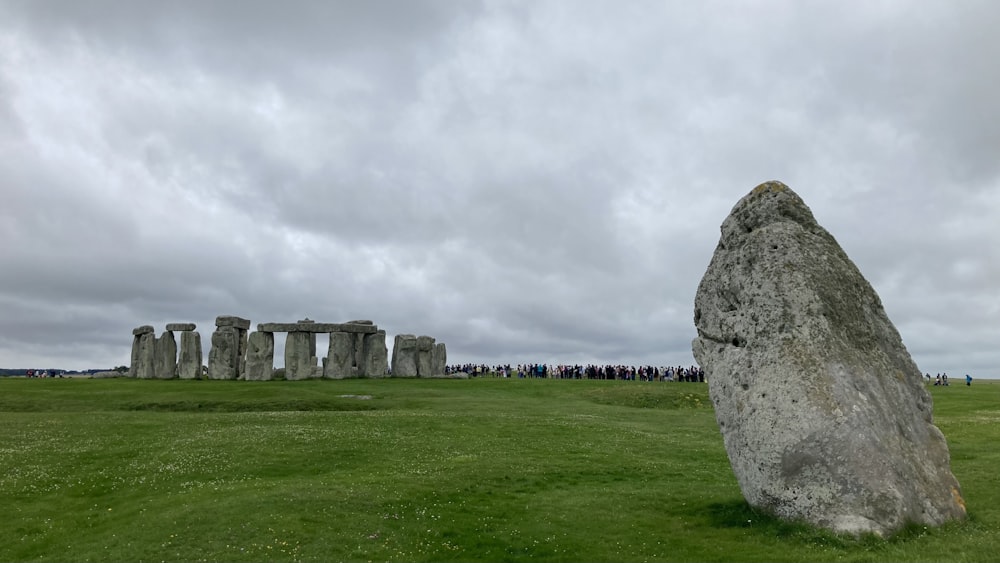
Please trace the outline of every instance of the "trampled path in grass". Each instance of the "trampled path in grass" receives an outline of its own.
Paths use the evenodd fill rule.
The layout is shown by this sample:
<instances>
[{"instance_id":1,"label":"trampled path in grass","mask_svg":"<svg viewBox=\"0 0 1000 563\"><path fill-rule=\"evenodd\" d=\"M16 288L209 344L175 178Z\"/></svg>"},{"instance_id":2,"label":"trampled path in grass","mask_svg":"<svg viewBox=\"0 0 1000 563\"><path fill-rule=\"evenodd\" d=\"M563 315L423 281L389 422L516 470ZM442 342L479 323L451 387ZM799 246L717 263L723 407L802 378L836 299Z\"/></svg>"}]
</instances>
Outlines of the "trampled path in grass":
<instances>
[{"instance_id":1,"label":"trampled path in grass","mask_svg":"<svg viewBox=\"0 0 1000 563\"><path fill-rule=\"evenodd\" d=\"M1000 549L997 425L1000 420L1000 382L930 389L935 399L935 421L948 437L954 472L963 486L971 519L935 529L912 528L889 540L844 538L756 514L743 501L725 455L704 384L667 382L488 379L456 380L364 380L271 382L50 379L0 379L0 490L5 522L0 528L0 561L993 561Z\"/></svg>"}]
</instances>

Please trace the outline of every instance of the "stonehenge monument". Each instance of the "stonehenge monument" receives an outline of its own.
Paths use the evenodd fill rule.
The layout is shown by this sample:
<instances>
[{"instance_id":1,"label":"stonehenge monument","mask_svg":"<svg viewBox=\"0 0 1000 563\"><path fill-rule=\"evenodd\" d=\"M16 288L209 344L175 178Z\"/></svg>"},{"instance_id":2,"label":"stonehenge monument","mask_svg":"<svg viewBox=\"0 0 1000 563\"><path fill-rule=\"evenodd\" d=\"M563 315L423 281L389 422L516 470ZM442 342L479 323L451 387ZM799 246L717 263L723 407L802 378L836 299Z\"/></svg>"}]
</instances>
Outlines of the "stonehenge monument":
<instances>
[{"instance_id":1,"label":"stonehenge monument","mask_svg":"<svg viewBox=\"0 0 1000 563\"><path fill-rule=\"evenodd\" d=\"M205 376L209 379L260 381L271 380L274 376L275 332L286 332L284 357L285 363L285 380L298 380L314 378L338 379L364 377L388 377L389 371L386 332L369 320L356 320L345 323L320 323L307 318L293 323L258 323L256 331L250 332L251 321L237 316L218 316L212 336L206 372L203 376L201 339L193 323L170 323L163 334L157 339L153 326L145 325L134 329L129 377L144 379L199 379ZM401 335L396 337L396 348L393 353L392 374L402 377L444 377L447 359L445 345L428 336ZM317 358L317 334L329 334L329 340L326 357ZM181 332L179 349L173 332Z\"/></svg>"},{"instance_id":2,"label":"stonehenge monument","mask_svg":"<svg viewBox=\"0 0 1000 563\"><path fill-rule=\"evenodd\" d=\"M191 379L201 376L202 354L200 335L194 331L195 325L191 323L168 323L164 333L157 339L153 326L146 325L133 329L133 341L129 377L144 379L168 379L176 377ZM178 358L178 348L174 335L174 331L181 332L181 343Z\"/></svg>"},{"instance_id":3,"label":"stonehenge monument","mask_svg":"<svg viewBox=\"0 0 1000 563\"><path fill-rule=\"evenodd\" d=\"M216 320L216 329L211 338L212 347L209 354L208 369L208 379L238 379L245 369L245 361L247 346L247 332L250 326L249 320L233 316L218 316Z\"/></svg>"},{"instance_id":4,"label":"stonehenge monument","mask_svg":"<svg viewBox=\"0 0 1000 563\"><path fill-rule=\"evenodd\" d=\"M445 344L436 342L434 338L427 336L416 336L409 334L403 334L395 336L391 367L392 377L418 377L422 378L439 377L445 377L447 359Z\"/></svg>"}]
</instances>

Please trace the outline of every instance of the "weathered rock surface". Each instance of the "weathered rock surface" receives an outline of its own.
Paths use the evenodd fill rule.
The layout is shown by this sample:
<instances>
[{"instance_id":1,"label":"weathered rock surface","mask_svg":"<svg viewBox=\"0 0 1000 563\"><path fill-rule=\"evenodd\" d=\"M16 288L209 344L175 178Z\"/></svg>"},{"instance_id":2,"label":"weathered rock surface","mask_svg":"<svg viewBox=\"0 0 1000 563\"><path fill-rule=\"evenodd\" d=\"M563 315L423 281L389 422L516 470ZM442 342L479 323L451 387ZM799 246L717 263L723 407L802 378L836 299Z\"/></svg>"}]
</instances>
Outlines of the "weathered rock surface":
<instances>
[{"instance_id":1,"label":"weathered rock surface","mask_svg":"<svg viewBox=\"0 0 1000 563\"><path fill-rule=\"evenodd\" d=\"M249 334L245 367L245 380L252 381L264 381L273 379L274 345L274 333L257 331Z\"/></svg>"},{"instance_id":2,"label":"weathered rock surface","mask_svg":"<svg viewBox=\"0 0 1000 563\"><path fill-rule=\"evenodd\" d=\"M329 334L329 339L327 361L324 372L324 378L341 379L350 377L355 374L353 373L354 363L354 334L345 332L335 332Z\"/></svg>"},{"instance_id":3,"label":"weathered rock surface","mask_svg":"<svg viewBox=\"0 0 1000 563\"><path fill-rule=\"evenodd\" d=\"M946 440L932 422L932 402L919 373L875 292L832 236L818 224L806 204L781 182L767 182L739 201L721 226L722 237L699 287L695 302L695 320L698 336L693 343L694 356L707 373L710 394L730 462L746 500L752 505L788 519L800 519L837 532L891 534L910 522L934 526L966 515L958 482L952 474Z\"/></svg>"},{"instance_id":4,"label":"weathered rock surface","mask_svg":"<svg viewBox=\"0 0 1000 563\"><path fill-rule=\"evenodd\" d=\"M202 376L203 356L200 334L192 330L181 332L180 339L180 344L178 354L178 377L181 379L197 379Z\"/></svg>"},{"instance_id":5,"label":"weathered rock surface","mask_svg":"<svg viewBox=\"0 0 1000 563\"><path fill-rule=\"evenodd\" d=\"M286 339L285 352L285 379L290 380L308 379L313 377L313 369L318 366L315 354L315 333L303 332L289 332Z\"/></svg>"},{"instance_id":6,"label":"weathered rock surface","mask_svg":"<svg viewBox=\"0 0 1000 563\"><path fill-rule=\"evenodd\" d=\"M216 317L216 327L231 327L240 329L245 331L249 330L251 322L250 320L235 316L224 315Z\"/></svg>"},{"instance_id":7,"label":"weathered rock surface","mask_svg":"<svg viewBox=\"0 0 1000 563\"><path fill-rule=\"evenodd\" d=\"M374 333L378 328L370 324L350 323L322 323L310 322L308 323L258 323L258 330L268 332L300 332L323 333L341 332L360 333Z\"/></svg>"},{"instance_id":8,"label":"weathered rock surface","mask_svg":"<svg viewBox=\"0 0 1000 563\"><path fill-rule=\"evenodd\" d=\"M154 377L158 379L171 379L176 377L177 359L177 346L175 338L171 331L165 331L160 337L155 340L154 349Z\"/></svg>"},{"instance_id":9,"label":"weathered rock surface","mask_svg":"<svg viewBox=\"0 0 1000 563\"><path fill-rule=\"evenodd\" d=\"M138 336L149 333L154 333L155 331L154 327L150 325L143 325L134 329L133 330L133 335Z\"/></svg>"},{"instance_id":10,"label":"weathered rock surface","mask_svg":"<svg viewBox=\"0 0 1000 563\"><path fill-rule=\"evenodd\" d=\"M419 336L417 339L417 375L421 377L430 377L434 375L432 364L432 354L435 343L435 338L427 336Z\"/></svg>"},{"instance_id":11,"label":"weathered rock surface","mask_svg":"<svg viewBox=\"0 0 1000 563\"><path fill-rule=\"evenodd\" d=\"M418 375L417 366L417 336L409 334L401 334L395 336L391 364L391 373L392 377L415 377Z\"/></svg>"},{"instance_id":12,"label":"weathered rock surface","mask_svg":"<svg viewBox=\"0 0 1000 563\"><path fill-rule=\"evenodd\" d=\"M212 333L208 364L208 379L228 380L237 379L239 375L240 356L239 330L234 327L220 327Z\"/></svg>"},{"instance_id":13,"label":"weathered rock surface","mask_svg":"<svg viewBox=\"0 0 1000 563\"><path fill-rule=\"evenodd\" d=\"M432 374L435 376L444 376L446 371L447 363L446 345L442 342L436 342L434 345L431 356L431 364Z\"/></svg>"},{"instance_id":14,"label":"weathered rock surface","mask_svg":"<svg viewBox=\"0 0 1000 563\"><path fill-rule=\"evenodd\" d=\"M169 323L165 326L167 331L175 331L180 332L187 331L191 331L195 330L196 326L194 323Z\"/></svg>"},{"instance_id":15,"label":"weathered rock surface","mask_svg":"<svg viewBox=\"0 0 1000 563\"><path fill-rule=\"evenodd\" d=\"M147 332L142 332L134 337L132 356L132 364L130 368L129 376L144 379L150 379L154 377L155 344L156 340L154 332L151 330Z\"/></svg>"},{"instance_id":16,"label":"weathered rock surface","mask_svg":"<svg viewBox=\"0 0 1000 563\"><path fill-rule=\"evenodd\" d=\"M363 359L360 363L359 368L360 374L370 378L385 377L387 370L387 364L388 354L386 344L386 332L379 329L376 333L364 335L364 350Z\"/></svg>"}]
</instances>

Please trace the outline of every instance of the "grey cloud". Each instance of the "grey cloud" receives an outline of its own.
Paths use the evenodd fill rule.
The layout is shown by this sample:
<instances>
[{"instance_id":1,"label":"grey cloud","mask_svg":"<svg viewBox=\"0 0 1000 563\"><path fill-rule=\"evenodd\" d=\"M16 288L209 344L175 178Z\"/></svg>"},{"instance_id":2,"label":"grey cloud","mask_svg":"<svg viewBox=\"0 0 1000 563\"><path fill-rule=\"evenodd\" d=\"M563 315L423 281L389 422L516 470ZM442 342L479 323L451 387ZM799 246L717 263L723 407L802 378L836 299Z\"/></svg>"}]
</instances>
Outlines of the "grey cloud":
<instances>
[{"instance_id":1,"label":"grey cloud","mask_svg":"<svg viewBox=\"0 0 1000 563\"><path fill-rule=\"evenodd\" d=\"M992 3L862 4L849 6L793 3L427 2L161 2L6 2L0 9L0 143L11 157L0 163L4 203L0 211L0 351L7 362L90 364L127 363L130 327L193 320L206 337L217 314L236 314L260 321L373 319L391 333L428 333L446 342L453 361L513 362L526 361L690 363L693 294L718 239L719 225L734 203L758 182L780 178L798 192L876 287L919 364L929 371L995 373L996 358L978 350L998 336L990 321L998 255L988 242L999 213L995 105L989 95L999 76L989 58L999 11Z\"/></svg>"}]
</instances>

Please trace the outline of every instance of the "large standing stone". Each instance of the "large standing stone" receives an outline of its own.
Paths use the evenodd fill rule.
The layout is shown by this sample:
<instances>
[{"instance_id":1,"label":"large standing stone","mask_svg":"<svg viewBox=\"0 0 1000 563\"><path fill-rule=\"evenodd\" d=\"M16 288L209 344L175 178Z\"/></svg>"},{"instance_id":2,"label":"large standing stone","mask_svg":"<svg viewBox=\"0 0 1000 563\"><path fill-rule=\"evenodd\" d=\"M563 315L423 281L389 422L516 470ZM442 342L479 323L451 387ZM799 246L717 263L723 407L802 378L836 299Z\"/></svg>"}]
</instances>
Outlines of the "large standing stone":
<instances>
[{"instance_id":1,"label":"large standing stone","mask_svg":"<svg viewBox=\"0 0 1000 563\"><path fill-rule=\"evenodd\" d=\"M244 375L247 346L247 333L251 321L235 316L222 315L216 318L216 329L212 336L212 348L209 354L208 376L212 379L238 379ZM225 349L216 349L217 340Z\"/></svg>"},{"instance_id":2,"label":"large standing stone","mask_svg":"<svg viewBox=\"0 0 1000 563\"><path fill-rule=\"evenodd\" d=\"M442 342L438 342L434 344L431 356L431 362L432 372L434 376L444 376L446 372L447 360L446 345Z\"/></svg>"},{"instance_id":3,"label":"large standing stone","mask_svg":"<svg viewBox=\"0 0 1000 563\"><path fill-rule=\"evenodd\" d=\"M739 201L722 225L722 237L697 292L694 316L698 334L692 345L695 358L706 370L711 398L730 461L745 498L752 505L788 519L801 519L836 532L890 534L910 522L930 526L966 516L958 482L950 471L949 453L943 434L932 424L932 402L919 372L886 314L878 296L830 234L818 225L806 204L784 184L769 181Z\"/></svg>"},{"instance_id":4,"label":"large standing stone","mask_svg":"<svg viewBox=\"0 0 1000 563\"><path fill-rule=\"evenodd\" d=\"M353 376L354 356L354 338L359 335L343 332L334 332L329 334L329 341L327 359L327 363L325 367L324 378L341 379Z\"/></svg>"},{"instance_id":5,"label":"large standing stone","mask_svg":"<svg viewBox=\"0 0 1000 563\"><path fill-rule=\"evenodd\" d=\"M305 332L289 332L286 339L285 352L285 376L287 380L299 380L313 377L314 368L317 367L317 359L315 355L315 333Z\"/></svg>"},{"instance_id":6,"label":"large standing stone","mask_svg":"<svg viewBox=\"0 0 1000 563\"><path fill-rule=\"evenodd\" d=\"M316 331L302 331L305 332L309 332L310 343L309 354L310 357L316 356ZM297 325L313 325L318 324L313 320L307 318L302 320L297 321Z\"/></svg>"},{"instance_id":7,"label":"large standing stone","mask_svg":"<svg viewBox=\"0 0 1000 563\"><path fill-rule=\"evenodd\" d=\"M417 366L417 336L409 334L402 334L395 337L391 365L391 375L394 377L415 377L418 375Z\"/></svg>"},{"instance_id":8,"label":"large standing stone","mask_svg":"<svg viewBox=\"0 0 1000 563\"><path fill-rule=\"evenodd\" d=\"M239 375L238 371L240 362L239 353L240 345L238 340L240 332L234 327L219 327L213 333L211 339L211 346L208 363L208 379L228 380L237 379Z\"/></svg>"},{"instance_id":9,"label":"large standing stone","mask_svg":"<svg viewBox=\"0 0 1000 563\"><path fill-rule=\"evenodd\" d=\"M359 369L360 375L372 378L385 377L387 369L387 364L388 354L386 344L386 332L378 329L377 333L364 335L364 349L363 358L360 363Z\"/></svg>"},{"instance_id":10,"label":"large standing stone","mask_svg":"<svg viewBox=\"0 0 1000 563\"><path fill-rule=\"evenodd\" d=\"M129 369L128 376L134 378L137 376L141 361L141 344L143 335L154 333L154 328L149 325L144 325L133 329L133 341L131 353L131 361ZM152 365L150 362L149 369L152 369Z\"/></svg>"},{"instance_id":11,"label":"large standing stone","mask_svg":"<svg viewBox=\"0 0 1000 563\"><path fill-rule=\"evenodd\" d=\"M430 377L434 375L432 365L432 354L435 342L434 338L427 336L419 336L417 339L417 373L419 377Z\"/></svg>"},{"instance_id":12,"label":"large standing stone","mask_svg":"<svg viewBox=\"0 0 1000 563\"><path fill-rule=\"evenodd\" d=\"M258 381L271 380L273 377L274 333L257 331L249 334L247 347L245 379L251 381Z\"/></svg>"},{"instance_id":13,"label":"large standing stone","mask_svg":"<svg viewBox=\"0 0 1000 563\"><path fill-rule=\"evenodd\" d=\"M154 349L154 377L158 379L171 379L176 377L177 359L177 344L173 332L169 331L165 331L160 337L155 340Z\"/></svg>"},{"instance_id":14,"label":"large standing stone","mask_svg":"<svg viewBox=\"0 0 1000 563\"><path fill-rule=\"evenodd\" d=\"M364 370L363 366L364 360L364 349L365 333L354 333L352 340L354 351L352 357L352 376L360 376ZM353 325L374 326L373 320L350 320L347 324Z\"/></svg>"},{"instance_id":15,"label":"large standing stone","mask_svg":"<svg viewBox=\"0 0 1000 563\"><path fill-rule=\"evenodd\" d=\"M178 376L182 379L199 379L202 375L203 355L200 334L192 330L188 330L180 333L180 344L178 356Z\"/></svg>"},{"instance_id":16,"label":"large standing stone","mask_svg":"<svg viewBox=\"0 0 1000 563\"><path fill-rule=\"evenodd\" d=\"M134 346L133 357L133 366L136 378L145 379L150 379L155 377L154 366L156 338L151 326L150 331L141 333L135 337L137 340Z\"/></svg>"}]
</instances>

